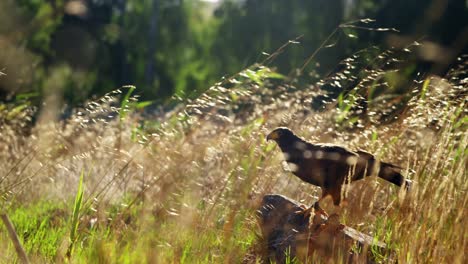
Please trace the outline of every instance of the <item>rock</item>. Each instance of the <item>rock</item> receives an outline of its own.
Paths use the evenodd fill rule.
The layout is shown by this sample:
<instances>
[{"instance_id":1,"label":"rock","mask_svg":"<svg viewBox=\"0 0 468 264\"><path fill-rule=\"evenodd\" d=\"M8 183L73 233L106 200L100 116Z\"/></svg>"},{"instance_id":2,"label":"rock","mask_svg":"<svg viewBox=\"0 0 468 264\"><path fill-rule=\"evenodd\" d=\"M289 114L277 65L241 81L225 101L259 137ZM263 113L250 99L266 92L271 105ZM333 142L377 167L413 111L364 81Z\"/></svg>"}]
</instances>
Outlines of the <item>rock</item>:
<instances>
[{"instance_id":1,"label":"rock","mask_svg":"<svg viewBox=\"0 0 468 264\"><path fill-rule=\"evenodd\" d=\"M316 258L325 259L336 259L337 256L342 256L344 262L351 263L372 263L377 261L376 257L368 250L372 247L374 252L378 251L380 256L389 256L394 255L386 249L386 245L381 242L374 241L373 237L364 234L352 228L339 223L338 217L331 217L328 219L321 215L317 214L312 217L305 217L302 213L306 207L302 204L281 195L272 194L264 196L258 213L264 245L263 251L266 259L280 263L285 263L289 256L290 260L294 258L307 262ZM392 259L386 259L385 262L392 262Z\"/></svg>"}]
</instances>

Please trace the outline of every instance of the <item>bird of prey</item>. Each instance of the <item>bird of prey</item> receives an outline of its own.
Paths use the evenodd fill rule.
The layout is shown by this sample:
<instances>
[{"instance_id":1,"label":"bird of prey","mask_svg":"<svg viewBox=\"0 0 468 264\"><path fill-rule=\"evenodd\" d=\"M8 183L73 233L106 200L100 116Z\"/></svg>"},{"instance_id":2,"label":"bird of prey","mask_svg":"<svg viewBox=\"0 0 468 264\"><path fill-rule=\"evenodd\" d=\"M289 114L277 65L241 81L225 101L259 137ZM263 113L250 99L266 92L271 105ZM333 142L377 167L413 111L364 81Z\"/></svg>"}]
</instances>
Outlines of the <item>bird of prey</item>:
<instances>
[{"instance_id":1,"label":"bird of prey","mask_svg":"<svg viewBox=\"0 0 468 264\"><path fill-rule=\"evenodd\" d=\"M407 179L401 174L402 168L388 163L378 161L372 154L362 151L351 151L343 147L327 144L313 144L305 141L294 134L290 129L284 127L280 127L275 129L267 135L267 140L273 140L277 143L284 155L285 159L294 175L306 182L322 188L322 196L315 204L303 213L306 215L310 214L312 207L319 213L328 216L324 210L320 207L319 202L328 196L332 197L335 206L339 206L342 199L342 189L343 185L362 179L365 177L375 175L392 183L399 186L404 186L408 189L411 185L411 181Z\"/></svg>"}]
</instances>

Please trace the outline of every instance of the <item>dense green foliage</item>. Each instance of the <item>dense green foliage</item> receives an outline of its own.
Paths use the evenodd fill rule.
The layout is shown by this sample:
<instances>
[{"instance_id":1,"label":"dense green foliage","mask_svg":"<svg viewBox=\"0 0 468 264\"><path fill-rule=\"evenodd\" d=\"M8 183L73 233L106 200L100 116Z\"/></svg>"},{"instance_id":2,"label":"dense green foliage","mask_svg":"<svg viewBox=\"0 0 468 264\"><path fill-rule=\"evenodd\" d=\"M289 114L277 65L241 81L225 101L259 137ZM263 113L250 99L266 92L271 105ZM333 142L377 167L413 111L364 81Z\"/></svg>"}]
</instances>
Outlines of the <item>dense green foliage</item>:
<instances>
[{"instance_id":1,"label":"dense green foliage","mask_svg":"<svg viewBox=\"0 0 468 264\"><path fill-rule=\"evenodd\" d=\"M260 62L290 40L297 40L297 44L290 45L264 63L277 68L280 73L288 75L301 67L309 56L323 44L323 48L305 70L310 73L303 76L314 79L316 73L322 75L333 71L338 62L361 49L372 45L404 47L415 40L427 40L442 44L449 48L451 56L443 61L436 58L419 57L411 63L419 70L442 72L464 48L461 30L467 25L465 1L413 1L409 4L405 1L324 1L286 0L264 1L223 1L216 6L199 1L148 0L65 1L6 0L0 3L0 48L4 51L0 55L0 70L8 75L0 77L0 99L13 100L12 95L23 94L41 100L52 94L58 95L58 99L73 104L81 102L93 95L101 95L123 85L137 85L139 95L163 104L174 95L182 97L194 97L224 76L233 74L256 62ZM341 28L326 41L327 37L343 23L367 17L377 19L374 23ZM401 31L401 38L396 38L390 28L396 28Z\"/></svg>"}]
</instances>

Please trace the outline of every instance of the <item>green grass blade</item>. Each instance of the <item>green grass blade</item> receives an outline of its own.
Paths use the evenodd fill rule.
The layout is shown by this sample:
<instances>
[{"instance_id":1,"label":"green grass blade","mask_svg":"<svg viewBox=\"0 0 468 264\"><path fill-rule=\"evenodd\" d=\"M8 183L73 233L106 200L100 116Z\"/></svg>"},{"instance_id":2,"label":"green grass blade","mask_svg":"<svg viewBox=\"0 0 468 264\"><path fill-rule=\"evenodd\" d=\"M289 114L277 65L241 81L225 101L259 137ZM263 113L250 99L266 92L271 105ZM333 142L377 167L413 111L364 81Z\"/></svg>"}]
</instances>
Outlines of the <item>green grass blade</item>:
<instances>
[{"instance_id":1,"label":"green grass blade","mask_svg":"<svg viewBox=\"0 0 468 264\"><path fill-rule=\"evenodd\" d=\"M129 99L131 95L136 88L135 86L130 86L124 86L124 88L128 88L128 92L125 95L121 103L120 111L119 112L119 116L121 121L124 120L127 114L128 109L129 105Z\"/></svg>"},{"instance_id":2,"label":"green grass blade","mask_svg":"<svg viewBox=\"0 0 468 264\"><path fill-rule=\"evenodd\" d=\"M81 212L83 197L84 192L83 181L84 176L84 172L83 169L80 175L80 179L78 189L76 194L75 199L72 215L71 227L70 236L70 243L69 247L67 251L67 257L70 258L73 250L74 243L76 242L78 226L79 222L80 210Z\"/></svg>"}]
</instances>

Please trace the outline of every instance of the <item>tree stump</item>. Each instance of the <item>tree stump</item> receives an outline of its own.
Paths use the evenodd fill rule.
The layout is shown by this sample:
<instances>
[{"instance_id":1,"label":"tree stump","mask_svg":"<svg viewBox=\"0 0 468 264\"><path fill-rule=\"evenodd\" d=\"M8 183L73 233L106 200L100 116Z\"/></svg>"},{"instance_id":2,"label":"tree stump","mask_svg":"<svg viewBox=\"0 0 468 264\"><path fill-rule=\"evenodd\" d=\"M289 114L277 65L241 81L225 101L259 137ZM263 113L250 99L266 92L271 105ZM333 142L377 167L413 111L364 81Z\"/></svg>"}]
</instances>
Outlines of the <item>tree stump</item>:
<instances>
[{"instance_id":1,"label":"tree stump","mask_svg":"<svg viewBox=\"0 0 468 264\"><path fill-rule=\"evenodd\" d=\"M388 251L384 243L376 241L372 237L362 233L350 227L340 224L337 219L329 220L322 216L317 215L310 217L306 217L302 214L297 214L305 209L304 205L281 195L272 194L264 196L258 212L263 239L265 256L268 260L283 264L288 258L291 260L295 258L305 262L309 262L318 259L329 260L341 257L345 263L374 263L378 261L393 262L392 257L393 253ZM388 256L383 260L382 256Z\"/></svg>"}]
</instances>

